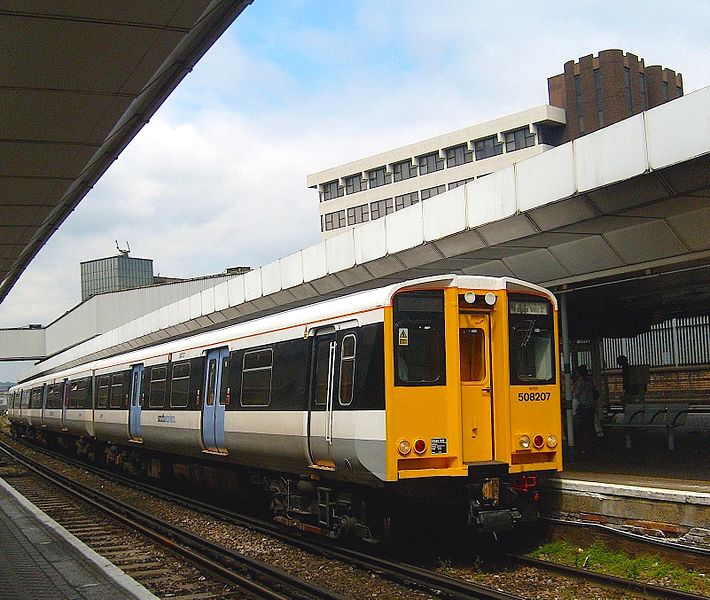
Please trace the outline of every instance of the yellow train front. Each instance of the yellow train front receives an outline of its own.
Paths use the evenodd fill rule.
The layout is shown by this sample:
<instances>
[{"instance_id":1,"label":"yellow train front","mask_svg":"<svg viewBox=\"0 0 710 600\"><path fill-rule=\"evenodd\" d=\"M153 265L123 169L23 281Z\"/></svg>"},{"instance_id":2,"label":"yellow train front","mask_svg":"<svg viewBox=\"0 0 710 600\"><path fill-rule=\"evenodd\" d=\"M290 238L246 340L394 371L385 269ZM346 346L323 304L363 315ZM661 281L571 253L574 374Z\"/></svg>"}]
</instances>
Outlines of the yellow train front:
<instances>
[{"instance_id":1,"label":"yellow train front","mask_svg":"<svg viewBox=\"0 0 710 600\"><path fill-rule=\"evenodd\" d=\"M450 515L466 514L467 525L484 532L510 531L516 522L536 518L542 479L562 469L560 392L558 371L557 306L554 296L543 288L507 278L457 277L449 288L427 288L427 284L398 291L385 315L387 476L403 499L432 506L447 506Z\"/></svg>"}]
</instances>

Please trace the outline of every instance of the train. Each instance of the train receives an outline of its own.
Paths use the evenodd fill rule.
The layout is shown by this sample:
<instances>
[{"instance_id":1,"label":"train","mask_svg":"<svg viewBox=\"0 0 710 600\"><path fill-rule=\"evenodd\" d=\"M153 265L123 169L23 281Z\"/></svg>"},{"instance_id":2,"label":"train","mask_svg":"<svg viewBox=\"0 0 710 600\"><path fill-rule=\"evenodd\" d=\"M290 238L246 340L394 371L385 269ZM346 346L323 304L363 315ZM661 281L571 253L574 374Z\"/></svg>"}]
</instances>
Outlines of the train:
<instances>
[{"instance_id":1,"label":"train","mask_svg":"<svg viewBox=\"0 0 710 600\"><path fill-rule=\"evenodd\" d=\"M498 534L538 518L544 480L562 470L558 319L555 295L542 287L513 278L466 275L443 275L411 280L328 299L35 376L11 388L8 412L13 435L30 437L144 477L218 486L227 494L256 492L277 522L332 538L348 535L373 543L386 539L392 515L407 505L411 515L439 510L472 531Z\"/></svg>"}]
</instances>

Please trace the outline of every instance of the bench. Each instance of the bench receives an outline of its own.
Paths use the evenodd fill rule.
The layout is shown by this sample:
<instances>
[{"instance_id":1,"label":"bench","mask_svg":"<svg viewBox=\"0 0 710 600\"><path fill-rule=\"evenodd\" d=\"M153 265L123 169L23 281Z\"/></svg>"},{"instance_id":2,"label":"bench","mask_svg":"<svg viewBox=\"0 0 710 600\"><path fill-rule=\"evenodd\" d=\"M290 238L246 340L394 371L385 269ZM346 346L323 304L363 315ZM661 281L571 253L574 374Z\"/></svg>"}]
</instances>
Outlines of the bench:
<instances>
[{"instance_id":1,"label":"bench","mask_svg":"<svg viewBox=\"0 0 710 600\"><path fill-rule=\"evenodd\" d=\"M666 430L668 450L674 450L674 433L675 429L682 427L686 424L690 404L684 403L631 403L625 405L621 420L604 423L604 428L618 428L624 430L626 447L631 449L631 434L633 430Z\"/></svg>"}]
</instances>

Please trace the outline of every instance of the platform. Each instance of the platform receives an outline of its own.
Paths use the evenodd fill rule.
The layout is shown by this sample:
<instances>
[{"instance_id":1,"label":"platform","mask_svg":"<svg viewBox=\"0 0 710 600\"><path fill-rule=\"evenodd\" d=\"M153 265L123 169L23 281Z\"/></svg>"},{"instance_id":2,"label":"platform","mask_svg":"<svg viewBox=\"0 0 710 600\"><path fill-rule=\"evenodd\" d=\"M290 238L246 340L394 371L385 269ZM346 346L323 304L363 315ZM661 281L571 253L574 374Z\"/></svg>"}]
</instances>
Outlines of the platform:
<instances>
[{"instance_id":1,"label":"platform","mask_svg":"<svg viewBox=\"0 0 710 600\"><path fill-rule=\"evenodd\" d=\"M678 436L676 450L669 450L666 446L663 432L648 431L635 436L633 448L625 448L623 435L614 435L598 438L593 451L582 455L568 452L564 473L548 482L544 513L551 517L605 525L644 535L649 535L678 543L710 550L710 432L684 433Z\"/></svg>"},{"instance_id":2,"label":"platform","mask_svg":"<svg viewBox=\"0 0 710 600\"><path fill-rule=\"evenodd\" d=\"M157 598L141 585L91 549L23 497L0 478L0 580L2 584L0 596L4 600L59 600L63 599L80 600L120 600L137 599L145 600Z\"/></svg>"}]
</instances>

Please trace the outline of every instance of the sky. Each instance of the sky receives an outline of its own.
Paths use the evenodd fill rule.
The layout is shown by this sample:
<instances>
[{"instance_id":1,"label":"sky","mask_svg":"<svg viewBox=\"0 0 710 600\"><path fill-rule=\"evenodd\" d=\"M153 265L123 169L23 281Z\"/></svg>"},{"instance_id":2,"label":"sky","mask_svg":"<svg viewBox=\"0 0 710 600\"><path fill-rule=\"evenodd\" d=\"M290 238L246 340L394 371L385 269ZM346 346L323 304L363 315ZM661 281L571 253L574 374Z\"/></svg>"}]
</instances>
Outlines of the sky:
<instances>
[{"instance_id":1,"label":"sky","mask_svg":"<svg viewBox=\"0 0 710 600\"><path fill-rule=\"evenodd\" d=\"M20 327L32 323L49 324L80 301L80 262L116 254L115 243L130 244L132 257L153 258L156 275L190 277L222 272L228 267L245 265L257 267L320 241L317 191L306 188L306 175L356 159L546 103L548 77L561 73L565 62L609 48L619 48L644 58L646 65L660 64L682 73L686 94L710 84L710 2L693 0L629 2L599 0L578 2L485 0L254 0L202 59L35 258L0 307L0 327ZM0 380L13 380L26 366L0 362Z\"/></svg>"}]
</instances>

